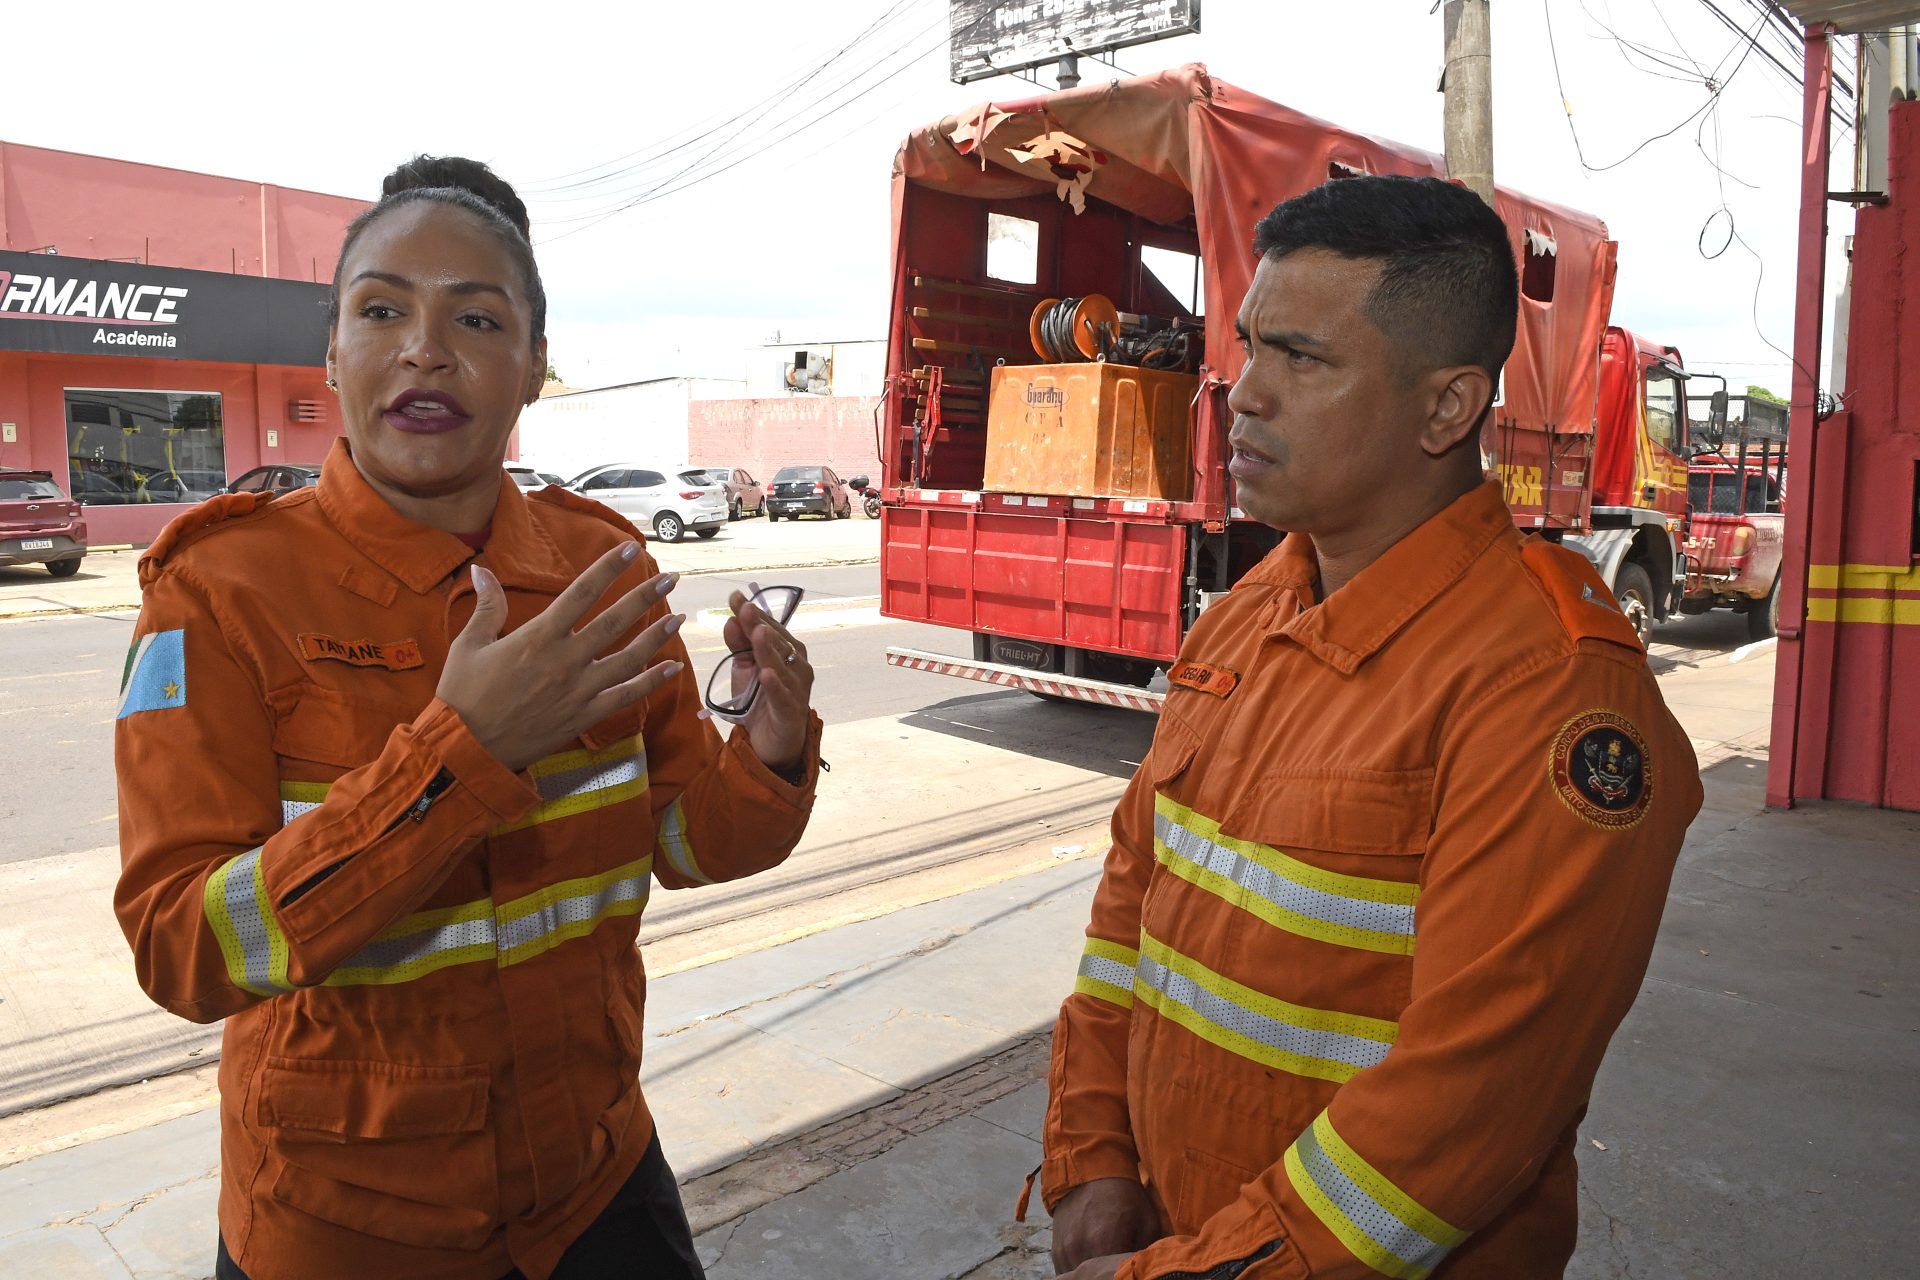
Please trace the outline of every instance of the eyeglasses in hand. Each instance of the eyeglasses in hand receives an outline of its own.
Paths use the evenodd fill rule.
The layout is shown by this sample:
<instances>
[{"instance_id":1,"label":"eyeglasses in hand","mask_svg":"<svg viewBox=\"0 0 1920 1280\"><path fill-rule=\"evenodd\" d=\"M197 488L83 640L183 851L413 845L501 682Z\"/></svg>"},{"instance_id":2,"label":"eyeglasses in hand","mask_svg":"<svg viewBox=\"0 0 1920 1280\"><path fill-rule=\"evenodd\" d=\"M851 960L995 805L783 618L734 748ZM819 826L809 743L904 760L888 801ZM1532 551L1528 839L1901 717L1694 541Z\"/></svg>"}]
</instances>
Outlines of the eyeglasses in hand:
<instances>
[{"instance_id":1,"label":"eyeglasses in hand","mask_svg":"<svg viewBox=\"0 0 1920 1280\"><path fill-rule=\"evenodd\" d=\"M704 699L705 707L713 716L737 721L747 715L756 700L760 686L759 671L750 648L730 652L715 669L706 684ZM785 626L795 613L804 593L803 589L795 586L774 586L757 589L748 601L778 625Z\"/></svg>"}]
</instances>

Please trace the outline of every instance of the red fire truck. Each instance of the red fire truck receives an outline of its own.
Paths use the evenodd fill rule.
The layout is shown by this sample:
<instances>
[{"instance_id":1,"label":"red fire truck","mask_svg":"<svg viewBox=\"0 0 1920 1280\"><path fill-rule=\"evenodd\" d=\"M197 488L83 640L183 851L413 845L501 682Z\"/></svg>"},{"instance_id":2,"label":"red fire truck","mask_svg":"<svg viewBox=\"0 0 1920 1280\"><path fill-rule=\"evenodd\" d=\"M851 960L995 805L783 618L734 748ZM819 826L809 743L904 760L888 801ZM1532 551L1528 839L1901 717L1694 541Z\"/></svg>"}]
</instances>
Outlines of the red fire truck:
<instances>
[{"instance_id":1,"label":"red fire truck","mask_svg":"<svg viewBox=\"0 0 1920 1280\"><path fill-rule=\"evenodd\" d=\"M1241 364L1231 320L1251 280L1253 226L1275 203L1324 182L1360 174L1440 175L1439 157L1321 122L1233 87L1196 65L1147 77L974 108L912 133L894 167L893 287L887 393L878 416L884 485L881 609L885 616L951 627L971 635L970 657L893 648L889 663L1075 699L1156 711L1161 697L1149 686L1201 611L1276 545L1279 536L1235 508L1228 473L1226 393ZM1495 206L1510 229L1523 283L1517 339L1482 449L1522 528L1576 540L1639 605L1643 629L1678 606L1685 499L1685 398L1678 354L1608 327L1616 247L1598 219L1501 189ZM1632 426L1625 453L1596 434L1608 421Z\"/></svg>"}]
</instances>

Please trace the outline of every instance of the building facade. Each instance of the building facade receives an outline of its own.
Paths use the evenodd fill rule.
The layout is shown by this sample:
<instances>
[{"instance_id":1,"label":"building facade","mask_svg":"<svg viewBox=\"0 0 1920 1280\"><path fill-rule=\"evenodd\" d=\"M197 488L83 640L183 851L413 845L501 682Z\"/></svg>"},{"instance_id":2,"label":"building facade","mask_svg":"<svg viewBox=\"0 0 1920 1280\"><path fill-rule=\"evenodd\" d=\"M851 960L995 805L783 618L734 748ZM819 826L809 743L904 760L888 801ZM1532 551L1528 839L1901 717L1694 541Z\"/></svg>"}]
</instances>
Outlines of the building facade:
<instances>
[{"instance_id":1,"label":"building facade","mask_svg":"<svg viewBox=\"0 0 1920 1280\"><path fill-rule=\"evenodd\" d=\"M255 467L277 462L318 464L341 429L336 403L324 386L327 286L346 228L366 202L232 179L0 142L0 467L45 470L86 509L92 544L146 544L173 516Z\"/></svg>"}]
</instances>

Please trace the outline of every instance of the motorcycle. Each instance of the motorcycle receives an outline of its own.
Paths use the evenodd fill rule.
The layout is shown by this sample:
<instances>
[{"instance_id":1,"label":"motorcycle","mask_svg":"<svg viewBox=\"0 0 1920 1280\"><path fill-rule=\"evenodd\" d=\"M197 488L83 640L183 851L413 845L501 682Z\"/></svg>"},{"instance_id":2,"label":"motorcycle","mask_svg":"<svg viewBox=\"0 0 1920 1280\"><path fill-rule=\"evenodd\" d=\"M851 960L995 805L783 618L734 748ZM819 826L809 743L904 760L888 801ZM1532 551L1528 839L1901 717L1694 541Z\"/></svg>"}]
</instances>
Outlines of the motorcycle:
<instances>
[{"instance_id":1,"label":"motorcycle","mask_svg":"<svg viewBox=\"0 0 1920 1280\"><path fill-rule=\"evenodd\" d=\"M848 482L848 487L861 496L863 511L867 518L876 519L880 517L882 506L882 496L879 488L870 484L867 476L861 475L851 478Z\"/></svg>"}]
</instances>

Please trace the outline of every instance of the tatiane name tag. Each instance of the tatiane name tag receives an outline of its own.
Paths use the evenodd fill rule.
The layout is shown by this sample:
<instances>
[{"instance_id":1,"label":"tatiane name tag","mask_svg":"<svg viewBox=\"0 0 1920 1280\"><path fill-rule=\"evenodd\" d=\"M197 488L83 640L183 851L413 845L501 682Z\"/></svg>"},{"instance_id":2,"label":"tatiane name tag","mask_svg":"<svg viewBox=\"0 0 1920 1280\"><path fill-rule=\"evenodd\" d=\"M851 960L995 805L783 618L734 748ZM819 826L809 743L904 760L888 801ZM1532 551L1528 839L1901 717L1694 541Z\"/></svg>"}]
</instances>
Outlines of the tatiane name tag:
<instances>
[{"instance_id":1,"label":"tatiane name tag","mask_svg":"<svg viewBox=\"0 0 1920 1280\"><path fill-rule=\"evenodd\" d=\"M419 643L413 639L385 642L362 640L345 641L316 633L300 633L298 643L302 656L308 661L337 661L361 667L379 667L395 671L416 669L424 664Z\"/></svg>"},{"instance_id":2,"label":"tatiane name tag","mask_svg":"<svg viewBox=\"0 0 1920 1280\"><path fill-rule=\"evenodd\" d=\"M1240 675L1228 669L1201 662L1184 660L1175 663L1168 675L1170 684L1223 698L1229 695L1238 686Z\"/></svg>"}]
</instances>

